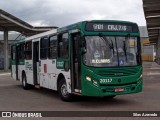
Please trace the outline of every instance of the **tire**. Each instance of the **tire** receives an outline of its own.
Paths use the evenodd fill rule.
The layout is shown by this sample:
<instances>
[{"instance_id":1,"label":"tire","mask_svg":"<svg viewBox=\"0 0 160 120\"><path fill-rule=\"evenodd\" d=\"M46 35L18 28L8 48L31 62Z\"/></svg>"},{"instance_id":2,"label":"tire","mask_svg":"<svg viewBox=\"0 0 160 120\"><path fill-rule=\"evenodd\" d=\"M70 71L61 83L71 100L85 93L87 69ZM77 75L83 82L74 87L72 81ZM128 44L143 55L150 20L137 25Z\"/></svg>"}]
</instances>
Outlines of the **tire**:
<instances>
[{"instance_id":1,"label":"tire","mask_svg":"<svg viewBox=\"0 0 160 120\"><path fill-rule=\"evenodd\" d=\"M22 85L23 89L27 90L30 89L30 85L28 84L27 83L26 75L24 73L22 76Z\"/></svg>"},{"instance_id":2,"label":"tire","mask_svg":"<svg viewBox=\"0 0 160 120\"><path fill-rule=\"evenodd\" d=\"M62 78L58 84L58 92L60 96L63 101L68 102L72 101L72 97L70 93L68 93L67 88L66 82L64 78Z\"/></svg>"}]
</instances>

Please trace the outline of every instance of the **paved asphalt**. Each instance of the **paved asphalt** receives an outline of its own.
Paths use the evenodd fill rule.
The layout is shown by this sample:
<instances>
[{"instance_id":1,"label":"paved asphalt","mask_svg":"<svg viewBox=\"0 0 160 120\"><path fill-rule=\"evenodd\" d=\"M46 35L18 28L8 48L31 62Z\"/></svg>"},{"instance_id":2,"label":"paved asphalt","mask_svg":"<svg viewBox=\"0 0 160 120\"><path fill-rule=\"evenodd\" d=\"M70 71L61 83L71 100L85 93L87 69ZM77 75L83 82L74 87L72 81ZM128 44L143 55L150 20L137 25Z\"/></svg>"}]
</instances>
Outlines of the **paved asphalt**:
<instances>
[{"instance_id":1,"label":"paved asphalt","mask_svg":"<svg viewBox=\"0 0 160 120\"><path fill-rule=\"evenodd\" d=\"M19 81L14 80L11 78L9 73L0 72L0 111L160 111L160 66L159 66L155 63L146 62L144 63L144 67L143 78L144 76L143 92L136 94L125 95L117 96L113 99L100 98L90 97L77 97L75 101L71 102L65 102L61 101L57 93L53 91L45 89L41 89L23 90ZM120 119L125 120L123 119L140 120L142 119L147 120L153 119L157 120L160 119L160 118L139 117L129 118L123 117L119 118L115 117L114 118L102 117L86 117L88 118L82 117L76 117L73 119L79 120L85 119L90 120L100 120L98 119L106 120L111 119L115 120ZM29 118L35 120L36 119L43 119L47 120L54 119L58 120L60 119L64 119L59 117L51 118L47 117L49 118ZM64 118L69 120L73 118L66 117L67 118ZM10 118L17 120L21 118ZM4 120L8 118L0 118L0 119ZM28 118L22 118L27 120ZM62 115L63 117L63 112Z\"/></svg>"}]
</instances>

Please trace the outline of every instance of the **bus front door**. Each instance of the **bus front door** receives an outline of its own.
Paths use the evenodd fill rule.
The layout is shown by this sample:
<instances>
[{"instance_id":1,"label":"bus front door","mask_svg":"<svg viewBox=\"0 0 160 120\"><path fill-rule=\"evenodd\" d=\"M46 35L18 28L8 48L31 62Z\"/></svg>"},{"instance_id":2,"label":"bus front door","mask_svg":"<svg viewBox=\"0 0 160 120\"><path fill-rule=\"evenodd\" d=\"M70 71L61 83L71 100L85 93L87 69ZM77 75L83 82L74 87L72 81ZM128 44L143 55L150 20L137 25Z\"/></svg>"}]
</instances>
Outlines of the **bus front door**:
<instances>
[{"instance_id":1,"label":"bus front door","mask_svg":"<svg viewBox=\"0 0 160 120\"><path fill-rule=\"evenodd\" d=\"M81 59L79 42L80 40L80 33L72 33L71 36L71 55L70 53L71 57L71 77L72 85L71 83L72 87L72 91L77 92L76 90L80 91L81 89L81 80L80 73L81 75L80 71L80 67Z\"/></svg>"},{"instance_id":2,"label":"bus front door","mask_svg":"<svg viewBox=\"0 0 160 120\"><path fill-rule=\"evenodd\" d=\"M38 78L39 68L38 70L39 66L39 41L35 42L33 42L33 77L34 85L38 85L39 83L39 76Z\"/></svg>"}]
</instances>

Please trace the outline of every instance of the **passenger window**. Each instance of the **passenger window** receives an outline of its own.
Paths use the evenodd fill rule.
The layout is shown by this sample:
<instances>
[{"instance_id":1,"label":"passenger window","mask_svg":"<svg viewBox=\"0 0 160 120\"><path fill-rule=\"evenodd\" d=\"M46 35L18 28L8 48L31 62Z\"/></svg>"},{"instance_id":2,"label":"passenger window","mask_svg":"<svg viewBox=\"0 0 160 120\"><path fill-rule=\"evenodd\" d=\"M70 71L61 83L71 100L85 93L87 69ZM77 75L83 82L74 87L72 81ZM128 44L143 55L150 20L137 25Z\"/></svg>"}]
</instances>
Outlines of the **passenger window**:
<instances>
[{"instance_id":1,"label":"passenger window","mask_svg":"<svg viewBox=\"0 0 160 120\"><path fill-rule=\"evenodd\" d=\"M40 42L41 42L40 49L40 58L43 59L47 59L48 53L47 55L48 51L48 37L43 37L45 38L42 38Z\"/></svg>"},{"instance_id":2,"label":"passenger window","mask_svg":"<svg viewBox=\"0 0 160 120\"><path fill-rule=\"evenodd\" d=\"M25 47L25 59L27 60L31 60L32 58L32 41L28 41L30 42L26 42Z\"/></svg>"},{"instance_id":3,"label":"passenger window","mask_svg":"<svg viewBox=\"0 0 160 120\"><path fill-rule=\"evenodd\" d=\"M24 44L20 44L18 47L18 53L19 59L24 59Z\"/></svg>"},{"instance_id":4,"label":"passenger window","mask_svg":"<svg viewBox=\"0 0 160 120\"><path fill-rule=\"evenodd\" d=\"M68 43L68 33L64 33L64 34L59 35L58 39L58 43L59 51L58 49L59 53L58 51L58 57L63 58L67 58L68 56L69 50L68 46L69 48Z\"/></svg>"},{"instance_id":5,"label":"passenger window","mask_svg":"<svg viewBox=\"0 0 160 120\"><path fill-rule=\"evenodd\" d=\"M16 55L16 46L12 46L11 49L11 59L14 60L15 60L15 55L16 57L15 53Z\"/></svg>"},{"instance_id":6,"label":"passenger window","mask_svg":"<svg viewBox=\"0 0 160 120\"><path fill-rule=\"evenodd\" d=\"M55 59L57 56L57 36L51 36L49 39L49 50L48 54L49 52L48 57L51 59Z\"/></svg>"}]
</instances>

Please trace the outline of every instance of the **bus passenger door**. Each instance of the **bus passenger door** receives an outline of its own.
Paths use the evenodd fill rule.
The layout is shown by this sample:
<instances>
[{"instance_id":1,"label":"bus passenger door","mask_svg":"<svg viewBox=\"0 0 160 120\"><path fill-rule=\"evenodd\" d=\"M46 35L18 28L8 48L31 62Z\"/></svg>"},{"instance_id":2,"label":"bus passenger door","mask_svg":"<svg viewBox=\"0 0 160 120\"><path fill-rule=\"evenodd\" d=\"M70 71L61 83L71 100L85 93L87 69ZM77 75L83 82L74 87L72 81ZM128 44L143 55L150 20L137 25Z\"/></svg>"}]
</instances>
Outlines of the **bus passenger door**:
<instances>
[{"instance_id":1,"label":"bus passenger door","mask_svg":"<svg viewBox=\"0 0 160 120\"><path fill-rule=\"evenodd\" d=\"M39 72L39 41L35 42L33 42L33 79L34 83L33 81L34 85L38 85L39 84L39 80L38 76Z\"/></svg>"},{"instance_id":2,"label":"bus passenger door","mask_svg":"<svg viewBox=\"0 0 160 120\"><path fill-rule=\"evenodd\" d=\"M81 75L80 71L81 67L80 69L81 64L80 66L81 61L80 48L79 42L80 40L80 33L72 33L71 36L71 73L72 89L73 91L78 92L80 90L81 90L81 79L80 75L81 77L80 73ZM78 91L76 91L77 89Z\"/></svg>"}]
</instances>

